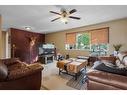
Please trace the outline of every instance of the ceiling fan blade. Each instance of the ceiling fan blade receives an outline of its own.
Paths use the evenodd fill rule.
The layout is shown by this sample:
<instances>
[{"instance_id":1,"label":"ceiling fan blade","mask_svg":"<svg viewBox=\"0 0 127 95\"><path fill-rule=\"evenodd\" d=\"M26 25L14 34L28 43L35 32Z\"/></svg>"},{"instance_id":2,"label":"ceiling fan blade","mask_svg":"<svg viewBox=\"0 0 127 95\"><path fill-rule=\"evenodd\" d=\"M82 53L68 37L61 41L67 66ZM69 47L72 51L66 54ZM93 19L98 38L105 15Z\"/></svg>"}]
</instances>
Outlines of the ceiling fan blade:
<instances>
[{"instance_id":1,"label":"ceiling fan blade","mask_svg":"<svg viewBox=\"0 0 127 95\"><path fill-rule=\"evenodd\" d=\"M80 20L82 18L79 17L69 16L69 18Z\"/></svg>"},{"instance_id":2,"label":"ceiling fan blade","mask_svg":"<svg viewBox=\"0 0 127 95\"><path fill-rule=\"evenodd\" d=\"M77 11L76 9L72 9L72 11L71 9L69 13L71 14Z\"/></svg>"},{"instance_id":3,"label":"ceiling fan blade","mask_svg":"<svg viewBox=\"0 0 127 95\"><path fill-rule=\"evenodd\" d=\"M50 21L52 22L61 18L59 17L57 18L56 18Z\"/></svg>"},{"instance_id":4,"label":"ceiling fan blade","mask_svg":"<svg viewBox=\"0 0 127 95\"><path fill-rule=\"evenodd\" d=\"M52 11L49 12L52 13L60 15L62 14Z\"/></svg>"}]
</instances>

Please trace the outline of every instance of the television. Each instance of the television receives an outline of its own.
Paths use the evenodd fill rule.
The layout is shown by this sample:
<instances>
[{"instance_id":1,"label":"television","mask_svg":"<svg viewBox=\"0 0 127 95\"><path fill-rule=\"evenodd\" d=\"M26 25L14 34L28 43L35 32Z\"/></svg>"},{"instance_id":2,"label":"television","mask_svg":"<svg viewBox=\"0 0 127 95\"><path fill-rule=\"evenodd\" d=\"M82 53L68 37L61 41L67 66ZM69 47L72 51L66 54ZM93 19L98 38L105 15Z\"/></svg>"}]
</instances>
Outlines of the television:
<instances>
[{"instance_id":1,"label":"television","mask_svg":"<svg viewBox=\"0 0 127 95\"><path fill-rule=\"evenodd\" d=\"M54 49L54 47L55 49L54 44L43 44L42 47L44 49Z\"/></svg>"},{"instance_id":2,"label":"television","mask_svg":"<svg viewBox=\"0 0 127 95\"><path fill-rule=\"evenodd\" d=\"M44 52L43 48L41 47L39 47L39 55L43 54Z\"/></svg>"},{"instance_id":3,"label":"television","mask_svg":"<svg viewBox=\"0 0 127 95\"><path fill-rule=\"evenodd\" d=\"M49 43L45 44L40 44L39 47L39 55L46 54L53 54L54 52L55 47L54 44L50 44Z\"/></svg>"}]
</instances>

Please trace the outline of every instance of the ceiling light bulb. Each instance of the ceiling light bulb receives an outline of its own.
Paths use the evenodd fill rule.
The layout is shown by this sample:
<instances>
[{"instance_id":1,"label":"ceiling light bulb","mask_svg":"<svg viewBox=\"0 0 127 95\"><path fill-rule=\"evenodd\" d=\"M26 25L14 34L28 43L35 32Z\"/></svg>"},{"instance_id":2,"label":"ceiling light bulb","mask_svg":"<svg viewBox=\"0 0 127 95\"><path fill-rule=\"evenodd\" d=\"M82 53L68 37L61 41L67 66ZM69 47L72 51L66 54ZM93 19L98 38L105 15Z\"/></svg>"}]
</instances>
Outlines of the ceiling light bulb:
<instances>
[{"instance_id":1,"label":"ceiling light bulb","mask_svg":"<svg viewBox=\"0 0 127 95\"><path fill-rule=\"evenodd\" d=\"M31 30L31 27L25 27L26 30Z\"/></svg>"},{"instance_id":2,"label":"ceiling light bulb","mask_svg":"<svg viewBox=\"0 0 127 95\"><path fill-rule=\"evenodd\" d=\"M65 23L66 25L68 21L67 17L61 17L61 21Z\"/></svg>"}]
</instances>

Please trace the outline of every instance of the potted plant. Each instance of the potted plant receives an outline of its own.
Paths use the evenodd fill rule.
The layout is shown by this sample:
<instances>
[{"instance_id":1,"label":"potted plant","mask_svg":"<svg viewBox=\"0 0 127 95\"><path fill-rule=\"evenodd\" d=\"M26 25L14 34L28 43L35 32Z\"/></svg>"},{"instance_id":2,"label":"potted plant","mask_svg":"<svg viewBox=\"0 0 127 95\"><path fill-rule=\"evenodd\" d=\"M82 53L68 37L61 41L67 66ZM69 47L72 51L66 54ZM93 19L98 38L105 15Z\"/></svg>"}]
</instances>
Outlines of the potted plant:
<instances>
[{"instance_id":1,"label":"potted plant","mask_svg":"<svg viewBox=\"0 0 127 95\"><path fill-rule=\"evenodd\" d=\"M122 44L115 44L117 45L113 45L114 49L115 49L114 54L114 56L118 56L116 55L120 52L119 51L122 46Z\"/></svg>"}]
</instances>

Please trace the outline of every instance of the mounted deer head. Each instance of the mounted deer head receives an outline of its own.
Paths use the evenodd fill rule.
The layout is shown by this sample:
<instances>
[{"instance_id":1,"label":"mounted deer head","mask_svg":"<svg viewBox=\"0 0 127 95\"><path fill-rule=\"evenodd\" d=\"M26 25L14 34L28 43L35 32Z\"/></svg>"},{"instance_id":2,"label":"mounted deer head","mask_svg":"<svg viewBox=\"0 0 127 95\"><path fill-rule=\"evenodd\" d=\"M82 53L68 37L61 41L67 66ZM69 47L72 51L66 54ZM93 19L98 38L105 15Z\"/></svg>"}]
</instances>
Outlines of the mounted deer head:
<instances>
[{"instance_id":1,"label":"mounted deer head","mask_svg":"<svg viewBox=\"0 0 127 95\"><path fill-rule=\"evenodd\" d=\"M30 37L27 37L29 41L31 47L34 46L34 45L36 41L37 37L32 37L34 36Z\"/></svg>"},{"instance_id":2,"label":"mounted deer head","mask_svg":"<svg viewBox=\"0 0 127 95\"><path fill-rule=\"evenodd\" d=\"M37 37L31 37L30 40L30 46L34 46L35 42Z\"/></svg>"}]
</instances>

